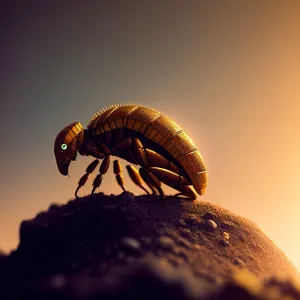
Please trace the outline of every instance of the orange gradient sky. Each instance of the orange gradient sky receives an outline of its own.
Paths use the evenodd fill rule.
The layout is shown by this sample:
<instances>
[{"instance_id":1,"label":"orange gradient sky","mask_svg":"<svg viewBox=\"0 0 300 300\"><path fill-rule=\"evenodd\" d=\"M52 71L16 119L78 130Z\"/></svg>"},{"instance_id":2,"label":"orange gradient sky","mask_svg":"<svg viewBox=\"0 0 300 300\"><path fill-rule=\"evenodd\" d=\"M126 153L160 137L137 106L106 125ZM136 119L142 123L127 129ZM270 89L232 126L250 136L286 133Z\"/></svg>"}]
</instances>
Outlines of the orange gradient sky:
<instances>
[{"instance_id":1,"label":"orange gradient sky","mask_svg":"<svg viewBox=\"0 0 300 300\"><path fill-rule=\"evenodd\" d=\"M65 203L73 197L77 182L92 159L80 156L70 166L70 178L59 175L53 153L54 138L62 128L73 121L80 121L84 127L95 112L108 105L120 102L132 102L151 106L176 120L197 144L208 168L209 186L201 200L216 203L255 222L285 253L300 271L300 36L300 1L135 1L102 1L96 5L84 5L77 1L57 5L38 2L34 5L11 6L6 8L1 34L3 41L1 63L4 76L1 80L1 100L0 121L2 130L1 145L0 249L8 251L17 246L19 225L22 220L34 217L39 211L47 209L52 202ZM122 192L115 181L112 167L105 177L101 190L108 194ZM140 192L124 172L126 188L136 193ZM92 183L91 178L80 193L89 194ZM171 188L164 188L171 193Z\"/></svg>"}]
</instances>

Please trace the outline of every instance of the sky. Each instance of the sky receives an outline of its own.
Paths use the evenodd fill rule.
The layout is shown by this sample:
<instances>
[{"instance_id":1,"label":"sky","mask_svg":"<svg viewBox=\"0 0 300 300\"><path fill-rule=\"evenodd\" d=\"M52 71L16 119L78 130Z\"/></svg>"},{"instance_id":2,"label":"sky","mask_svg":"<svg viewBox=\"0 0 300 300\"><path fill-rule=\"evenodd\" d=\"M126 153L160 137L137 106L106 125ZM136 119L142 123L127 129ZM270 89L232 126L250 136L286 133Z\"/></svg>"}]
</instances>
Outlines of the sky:
<instances>
[{"instance_id":1,"label":"sky","mask_svg":"<svg viewBox=\"0 0 300 300\"><path fill-rule=\"evenodd\" d=\"M0 249L8 252L17 246L19 238L19 227L22 220L32 218L39 212L48 208L51 203L65 203L73 198L77 183L92 158L77 156L77 160L70 165L70 178L62 176L57 169L53 152L54 140L59 131L71 122L79 121L85 128L94 113L107 105L126 102L148 105L173 118L189 135L198 146L208 169L208 189L199 199L217 204L253 221L261 228L300 270L300 137L300 1L169 1L35 1L27 1L1 7L1 43L0 124L2 129L0 153L0 167L2 171L0 183ZM117 194L122 192L110 167L99 191ZM137 194L142 192L130 181L125 168L126 162L121 160L127 189ZM89 194L92 187L92 177L81 191L81 195ZM167 193L176 193L171 188L165 187Z\"/></svg>"}]
</instances>

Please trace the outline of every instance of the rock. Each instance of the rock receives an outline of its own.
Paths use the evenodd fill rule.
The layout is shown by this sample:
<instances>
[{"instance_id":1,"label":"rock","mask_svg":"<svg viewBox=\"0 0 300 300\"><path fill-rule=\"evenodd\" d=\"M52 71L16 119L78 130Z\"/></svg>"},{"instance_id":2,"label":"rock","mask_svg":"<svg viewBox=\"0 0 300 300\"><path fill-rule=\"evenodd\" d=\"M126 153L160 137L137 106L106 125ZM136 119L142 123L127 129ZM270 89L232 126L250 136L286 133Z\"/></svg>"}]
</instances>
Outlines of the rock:
<instances>
[{"instance_id":1,"label":"rock","mask_svg":"<svg viewBox=\"0 0 300 300\"><path fill-rule=\"evenodd\" d=\"M70 217L70 213L68 212L64 213L63 212L62 217L65 218Z\"/></svg>"},{"instance_id":2,"label":"rock","mask_svg":"<svg viewBox=\"0 0 300 300\"><path fill-rule=\"evenodd\" d=\"M230 222L225 221L221 223L220 226L223 230L224 229L231 231L235 229L235 225L234 224Z\"/></svg>"},{"instance_id":3,"label":"rock","mask_svg":"<svg viewBox=\"0 0 300 300\"><path fill-rule=\"evenodd\" d=\"M189 214L187 217L186 221L189 223L194 225L198 223L198 219L196 215L194 214Z\"/></svg>"},{"instance_id":4,"label":"rock","mask_svg":"<svg viewBox=\"0 0 300 300\"><path fill-rule=\"evenodd\" d=\"M178 245L180 245L187 249L191 249L193 248L191 243L185 238L180 238L180 239L176 241Z\"/></svg>"},{"instance_id":5,"label":"rock","mask_svg":"<svg viewBox=\"0 0 300 300\"><path fill-rule=\"evenodd\" d=\"M129 193L123 193L115 197L102 195L71 200L67 207L63 205L38 215L38 219L28 220L22 223L20 230L20 246L0 263L0 298L6 300L1 296L6 293L17 295L13 299L87 299L172 299L176 300L267 299L266 295L283 295L292 299L300 299L298 292L277 283L264 287L264 280L279 272L283 275L295 274L295 269L280 250L251 222L211 203L198 201L198 205L190 201L179 201L168 196L166 201L144 202L156 197L133 196ZM247 287L248 276L243 284L233 278L234 274L247 268L256 278L262 288L255 292L255 282L251 280ZM106 210L104 206L117 205L114 209ZM247 237L241 242L240 235ZM190 226L197 220L197 226ZM45 231L44 224L50 224ZM72 217L62 217L66 213Z\"/></svg>"},{"instance_id":6,"label":"rock","mask_svg":"<svg viewBox=\"0 0 300 300\"><path fill-rule=\"evenodd\" d=\"M233 261L234 264L239 266L243 268L244 266L245 268L245 263L240 259L239 258L235 258Z\"/></svg>"},{"instance_id":7,"label":"rock","mask_svg":"<svg viewBox=\"0 0 300 300\"><path fill-rule=\"evenodd\" d=\"M59 204L54 203L49 206L49 211L53 211L57 210L60 206Z\"/></svg>"},{"instance_id":8,"label":"rock","mask_svg":"<svg viewBox=\"0 0 300 300\"><path fill-rule=\"evenodd\" d=\"M189 237L191 236L191 231L187 228L185 228L181 230L181 233L184 235L182 236Z\"/></svg>"},{"instance_id":9,"label":"rock","mask_svg":"<svg viewBox=\"0 0 300 300\"><path fill-rule=\"evenodd\" d=\"M159 236L157 243L159 247L165 250L171 250L174 246L175 245L173 239L169 238L171 237L165 236L161 236L160 238Z\"/></svg>"},{"instance_id":10,"label":"rock","mask_svg":"<svg viewBox=\"0 0 300 300\"><path fill-rule=\"evenodd\" d=\"M243 235L239 235L238 237L240 241L244 242L242 243L246 242L246 239Z\"/></svg>"},{"instance_id":11,"label":"rock","mask_svg":"<svg viewBox=\"0 0 300 300\"><path fill-rule=\"evenodd\" d=\"M211 220L209 219L216 221L217 219L217 215L215 213L211 212L209 212L209 211L205 213L202 217L202 219L207 220Z\"/></svg>"},{"instance_id":12,"label":"rock","mask_svg":"<svg viewBox=\"0 0 300 300\"><path fill-rule=\"evenodd\" d=\"M210 219L208 220L206 220L205 223L207 229L211 231L212 231L216 230L218 226L215 221L214 221Z\"/></svg>"},{"instance_id":13,"label":"rock","mask_svg":"<svg viewBox=\"0 0 300 300\"><path fill-rule=\"evenodd\" d=\"M52 286L56 289L63 288L66 283L66 278L64 274L58 274L54 276L50 279L50 281Z\"/></svg>"},{"instance_id":14,"label":"rock","mask_svg":"<svg viewBox=\"0 0 300 300\"><path fill-rule=\"evenodd\" d=\"M197 250L201 250L201 246L197 244L194 244L194 246Z\"/></svg>"},{"instance_id":15,"label":"rock","mask_svg":"<svg viewBox=\"0 0 300 300\"><path fill-rule=\"evenodd\" d=\"M227 242L230 238L230 236L228 232L223 232L222 235L223 239L227 240Z\"/></svg>"},{"instance_id":16,"label":"rock","mask_svg":"<svg viewBox=\"0 0 300 300\"><path fill-rule=\"evenodd\" d=\"M116 200L121 199L121 203L125 206L127 206L135 202L135 197L133 193L129 192L123 192L123 193L115 197L118 199Z\"/></svg>"},{"instance_id":17,"label":"rock","mask_svg":"<svg viewBox=\"0 0 300 300\"><path fill-rule=\"evenodd\" d=\"M140 244L136 239L129 237L123 237L121 240L121 244L124 248L125 250L133 252L139 252L140 250Z\"/></svg>"},{"instance_id":18,"label":"rock","mask_svg":"<svg viewBox=\"0 0 300 300\"><path fill-rule=\"evenodd\" d=\"M160 222L157 222L158 226L162 228L165 228L166 227L166 223L162 221L158 221Z\"/></svg>"},{"instance_id":19,"label":"rock","mask_svg":"<svg viewBox=\"0 0 300 300\"><path fill-rule=\"evenodd\" d=\"M179 218L177 219L178 223L179 224L183 226L186 226L186 224L184 220L184 219Z\"/></svg>"}]
</instances>

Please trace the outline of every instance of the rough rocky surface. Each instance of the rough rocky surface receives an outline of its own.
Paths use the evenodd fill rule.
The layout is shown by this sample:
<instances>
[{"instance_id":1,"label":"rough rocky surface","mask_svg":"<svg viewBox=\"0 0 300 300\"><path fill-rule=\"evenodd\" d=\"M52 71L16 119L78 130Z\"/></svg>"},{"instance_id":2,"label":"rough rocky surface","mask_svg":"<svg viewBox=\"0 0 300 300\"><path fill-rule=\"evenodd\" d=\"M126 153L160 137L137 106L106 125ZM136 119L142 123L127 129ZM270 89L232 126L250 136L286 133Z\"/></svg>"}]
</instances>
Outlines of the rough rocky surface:
<instances>
[{"instance_id":1,"label":"rough rocky surface","mask_svg":"<svg viewBox=\"0 0 300 300\"><path fill-rule=\"evenodd\" d=\"M126 192L116 196L107 196L101 193L88 197L73 200L64 205L52 204L47 212L41 212L32 220L22 221L20 228L20 242L18 248L7 256L0 253L0 299L26 299L30 298L47 299L205 299L209 300L228 299L300 299L298 280L298 273L282 252L252 222L213 204L198 201L190 202L169 197L164 201L152 196L136 196Z\"/></svg>"}]
</instances>

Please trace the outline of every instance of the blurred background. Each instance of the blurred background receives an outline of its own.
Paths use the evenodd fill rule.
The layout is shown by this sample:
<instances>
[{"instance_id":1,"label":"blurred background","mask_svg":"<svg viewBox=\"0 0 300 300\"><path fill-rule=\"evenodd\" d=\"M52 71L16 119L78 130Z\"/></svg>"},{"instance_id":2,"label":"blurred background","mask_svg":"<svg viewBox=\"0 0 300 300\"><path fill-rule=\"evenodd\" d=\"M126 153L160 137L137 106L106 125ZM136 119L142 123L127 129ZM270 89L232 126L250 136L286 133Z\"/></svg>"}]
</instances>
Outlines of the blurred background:
<instances>
[{"instance_id":1,"label":"blurred background","mask_svg":"<svg viewBox=\"0 0 300 300\"><path fill-rule=\"evenodd\" d=\"M201 197L201 201L210 201L252 220L283 250L296 267L300 270L300 89L300 1L155 1L45 1L1 2L1 94L0 123L2 129L0 155L1 180L0 213L0 249L9 251L17 246L19 225L22 220L31 218L54 202L62 204L73 198L77 183L92 158L78 156L69 169L71 178L59 174L53 153L53 143L58 132L71 122L78 121L85 127L95 112L108 105L123 102L130 102L151 106L176 120L197 144L208 168L209 184L206 194ZM111 167L99 191L116 194L121 193ZM122 160L126 188L137 194L141 193L129 179ZM91 192L93 175L81 191L81 196ZM173 189L165 187L166 192L175 193Z\"/></svg>"}]
</instances>

